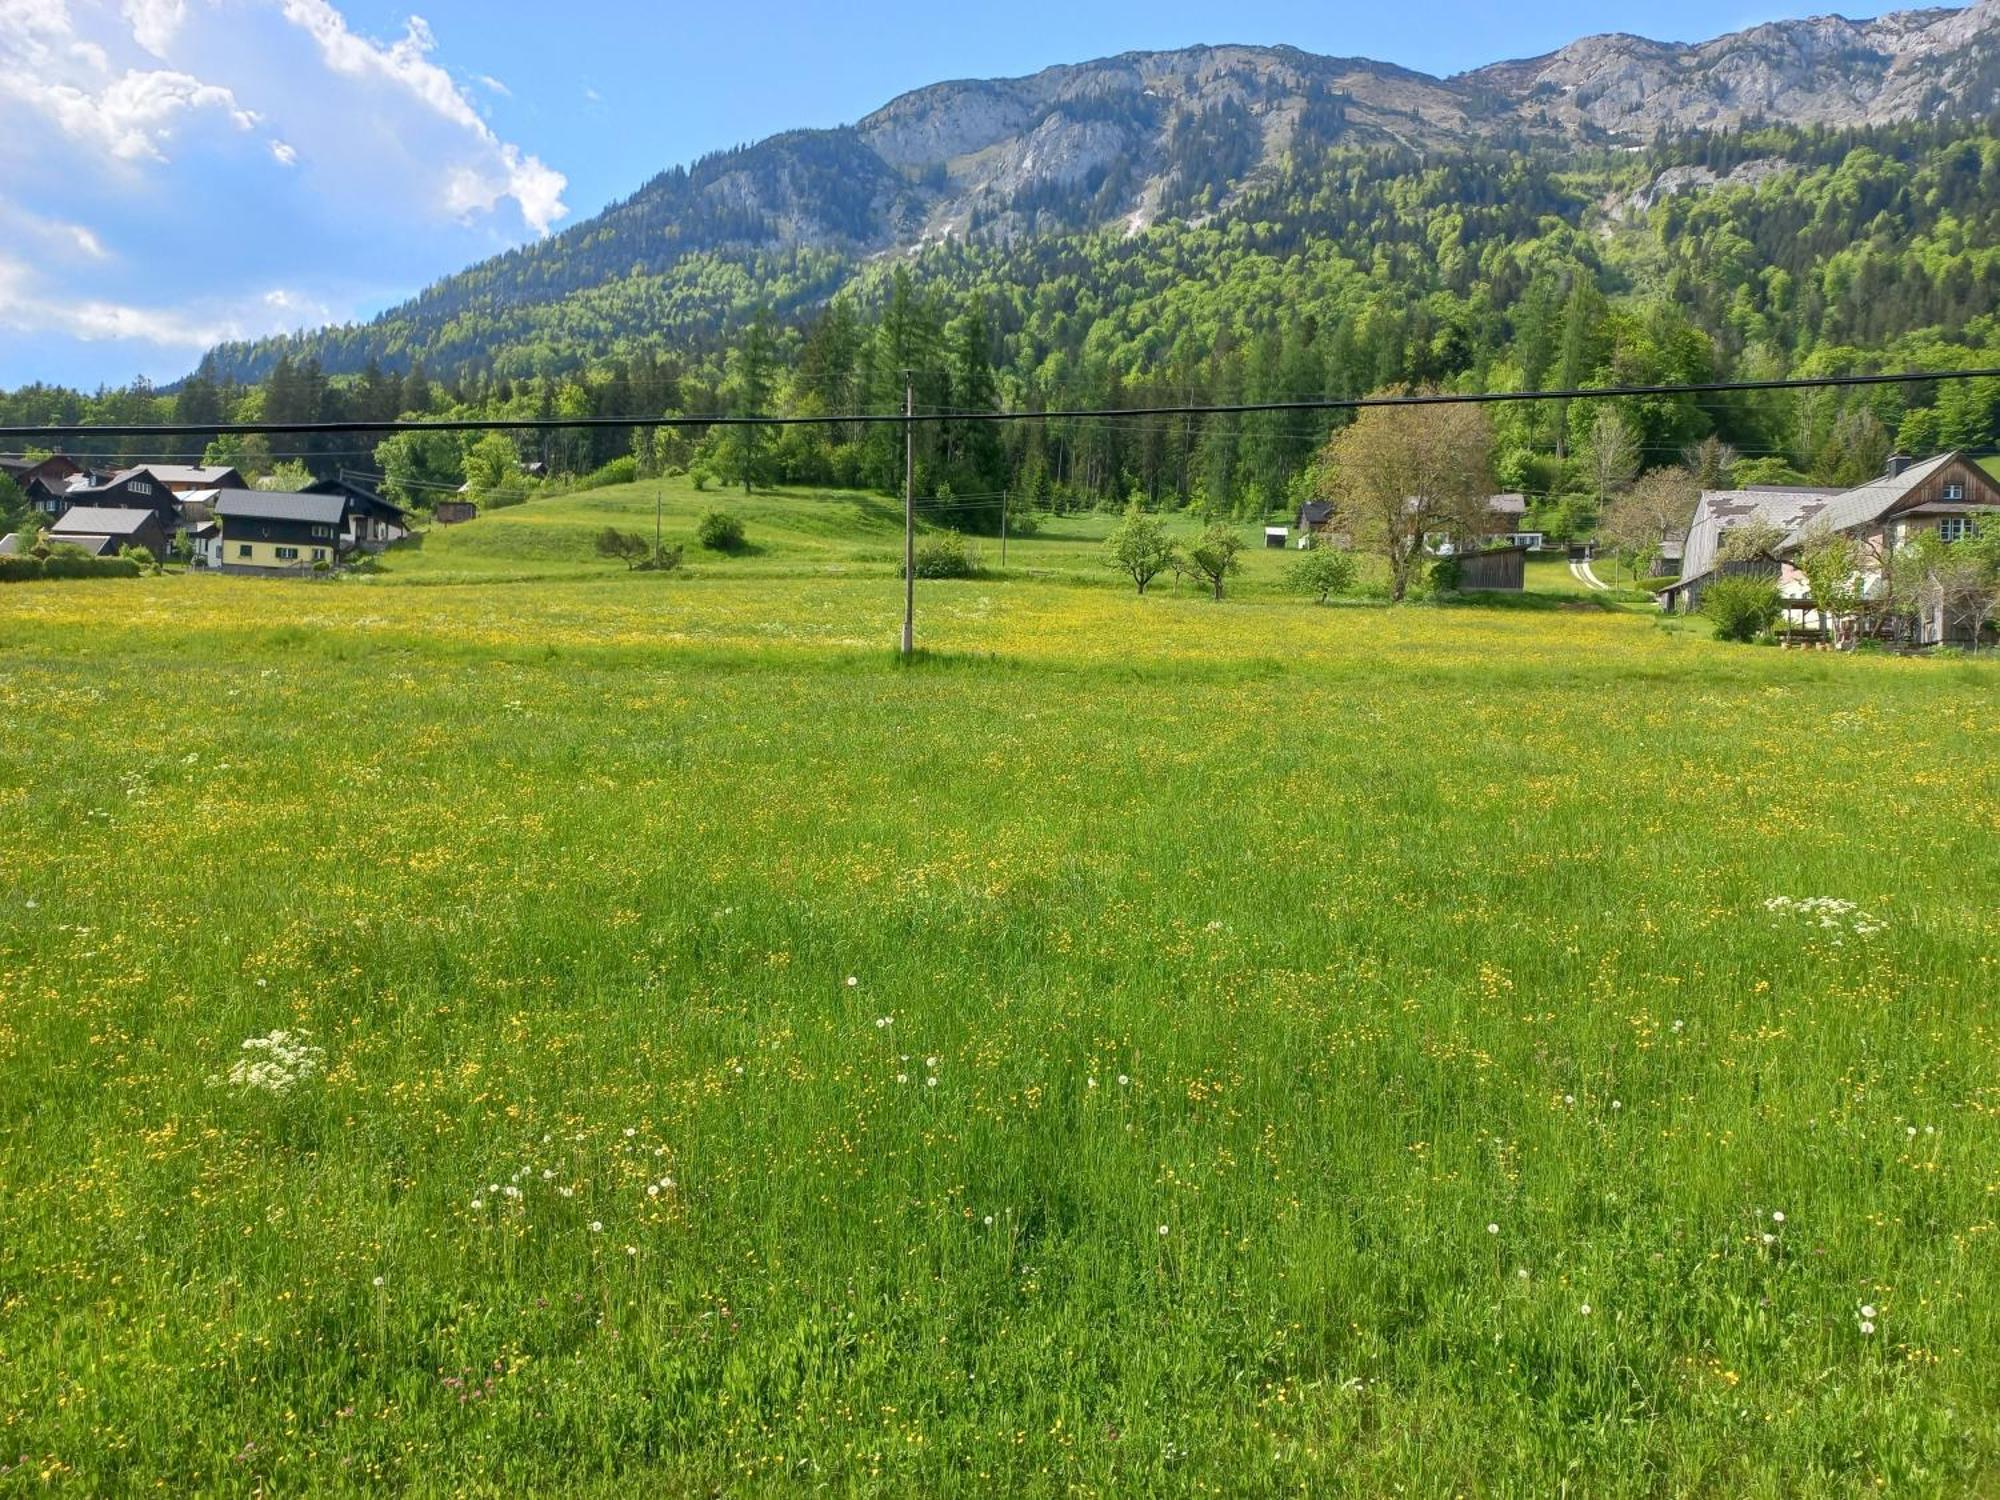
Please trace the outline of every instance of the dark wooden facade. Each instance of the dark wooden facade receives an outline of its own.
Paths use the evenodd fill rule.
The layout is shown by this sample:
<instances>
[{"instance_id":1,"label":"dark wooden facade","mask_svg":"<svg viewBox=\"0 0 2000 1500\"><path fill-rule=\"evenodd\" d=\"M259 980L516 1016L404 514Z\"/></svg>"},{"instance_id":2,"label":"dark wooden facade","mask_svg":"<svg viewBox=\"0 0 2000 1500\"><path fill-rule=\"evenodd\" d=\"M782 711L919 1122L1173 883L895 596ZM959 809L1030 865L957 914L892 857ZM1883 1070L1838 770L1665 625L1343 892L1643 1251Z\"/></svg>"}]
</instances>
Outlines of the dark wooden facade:
<instances>
[{"instance_id":1,"label":"dark wooden facade","mask_svg":"<svg viewBox=\"0 0 2000 1500\"><path fill-rule=\"evenodd\" d=\"M1512 547L1460 554L1457 558L1459 575L1458 589L1465 592L1484 591L1523 591L1525 582L1526 547Z\"/></svg>"}]
</instances>

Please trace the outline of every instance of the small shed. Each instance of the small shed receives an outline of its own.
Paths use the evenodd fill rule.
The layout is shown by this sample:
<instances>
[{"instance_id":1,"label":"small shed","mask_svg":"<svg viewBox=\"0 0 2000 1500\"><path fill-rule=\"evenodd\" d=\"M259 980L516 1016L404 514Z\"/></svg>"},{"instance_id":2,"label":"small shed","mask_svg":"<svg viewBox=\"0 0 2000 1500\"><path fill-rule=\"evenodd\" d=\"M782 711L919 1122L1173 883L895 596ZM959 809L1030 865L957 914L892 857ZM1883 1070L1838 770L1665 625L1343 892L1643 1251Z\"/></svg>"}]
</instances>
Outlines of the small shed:
<instances>
[{"instance_id":1,"label":"small shed","mask_svg":"<svg viewBox=\"0 0 2000 1500\"><path fill-rule=\"evenodd\" d=\"M434 518L438 525L458 524L476 519L479 513L477 504L469 500L453 499L439 501L435 507Z\"/></svg>"},{"instance_id":2,"label":"small shed","mask_svg":"<svg viewBox=\"0 0 2000 1500\"><path fill-rule=\"evenodd\" d=\"M1460 591L1523 591L1525 582L1525 562L1528 549L1522 545L1461 554L1457 557Z\"/></svg>"},{"instance_id":3,"label":"small shed","mask_svg":"<svg viewBox=\"0 0 2000 1500\"><path fill-rule=\"evenodd\" d=\"M1289 542L1289 528L1282 526L1266 526L1264 532L1266 549L1285 549Z\"/></svg>"}]
</instances>

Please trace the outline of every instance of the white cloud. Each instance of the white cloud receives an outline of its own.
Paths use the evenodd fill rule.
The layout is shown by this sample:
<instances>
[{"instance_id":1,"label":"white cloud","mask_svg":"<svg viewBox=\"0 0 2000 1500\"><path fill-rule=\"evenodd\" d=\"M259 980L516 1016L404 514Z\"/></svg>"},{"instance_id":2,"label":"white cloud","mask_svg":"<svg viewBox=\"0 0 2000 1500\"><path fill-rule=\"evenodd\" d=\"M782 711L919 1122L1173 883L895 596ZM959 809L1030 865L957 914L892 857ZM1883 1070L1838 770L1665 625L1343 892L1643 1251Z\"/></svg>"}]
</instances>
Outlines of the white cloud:
<instances>
[{"instance_id":1,"label":"white cloud","mask_svg":"<svg viewBox=\"0 0 2000 1500\"><path fill-rule=\"evenodd\" d=\"M450 74L430 58L437 44L427 21L412 15L401 40L387 46L356 34L329 0L281 0L284 17L313 38L327 67L342 76L385 84L406 95L441 120L459 128L486 149L475 159L455 163L447 173L444 204L455 213L489 210L505 198L513 198L529 227L543 235L568 211L560 196L567 185L565 177L515 145L500 140Z\"/></svg>"},{"instance_id":2,"label":"white cloud","mask_svg":"<svg viewBox=\"0 0 2000 1500\"><path fill-rule=\"evenodd\" d=\"M149 52L164 58L186 19L186 0L123 0L122 13L131 27L134 39Z\"/></svg>"},{"instance_id":3,"label":"white cloud","mask_svg":"<svg viewBox=\"0 0 2000 1500\"><path fill-rule=\"evenodd\" d=\"M64 336L88 342L136 342L166 349L199 353L222 341L263 336L330 319L333 312L323 304L283 290L273 290L235 302L203 300L185 307L147 307L98 298L69 296L50 288L30 267L0 255L0 326L20 333Z\"/></svg>"},{"instance_id":4,"label":"white cloud","mask_svg":"<svg viewBox=\"0 0 2000 1500\"><path fill-rule=\"evenodd\" d=\"M116 379L137 366L168 376L186 369L185 355L222 341L351 317L526 233L545 234L567 215L565 175L495 129L484 114L512 97L500 78L447 67L430 25L413 16L399 38L384 42L355 31L335 0L0 0L0 364L16 378L33 378L58 356L95 370L98 355L73 356L78 340L100 342L105 373ZM160 253L160 234L177 235L190 222L231 228L226 254Z\"/></svg>"},{"instance_id":5,"label":"white cloud","mask_svg":"<svg viewBox=\"0 0 2000 1500\"><path fill-rule=\"evenodd\" d=\"M97 233L83 225L34 213L4 198L0 198L0 242L31 250L39 249L53 258L81 255L90 261L106 261L111 257Z\"/></svg>"},{"instance_id":6,"label":"white cloud","mask_svg":"<svg viewBox=\"0 0 2000 1500\"><path fill-rule=\"evenodd\" d=\"M128 71L96 91L18 73L0 73L0 92L16 97L72 139L96 147L119 162L168 161L164 148L185 116L210 110L225 116L239 131L253 129L259 117L242 107L231 90L174 70Z\"/></svg>"}]
</instances>

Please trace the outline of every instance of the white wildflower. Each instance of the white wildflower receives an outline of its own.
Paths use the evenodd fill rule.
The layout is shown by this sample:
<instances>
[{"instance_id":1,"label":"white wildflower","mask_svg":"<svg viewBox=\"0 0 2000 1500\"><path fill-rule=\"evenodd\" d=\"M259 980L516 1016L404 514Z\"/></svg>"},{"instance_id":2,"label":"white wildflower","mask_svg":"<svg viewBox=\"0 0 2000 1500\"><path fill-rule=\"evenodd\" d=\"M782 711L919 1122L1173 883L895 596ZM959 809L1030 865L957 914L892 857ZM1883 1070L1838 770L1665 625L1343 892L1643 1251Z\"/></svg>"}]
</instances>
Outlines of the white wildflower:
<instances>
[{"instance_id":1,"label":"white wildflower","mask_svg":"<svg viewBox=\"0 0 2000 1500\"><path fill-rule=\"evenodd\" d=\"M245 1040L240 1047L248 1055L236 1061L225 1075L210 1077L209 1085L284 1094L299 1083L324 1071L325 1055L324 1050L311 1043L309 1032L281 1030Z\"/></svg>"}]
</instances>

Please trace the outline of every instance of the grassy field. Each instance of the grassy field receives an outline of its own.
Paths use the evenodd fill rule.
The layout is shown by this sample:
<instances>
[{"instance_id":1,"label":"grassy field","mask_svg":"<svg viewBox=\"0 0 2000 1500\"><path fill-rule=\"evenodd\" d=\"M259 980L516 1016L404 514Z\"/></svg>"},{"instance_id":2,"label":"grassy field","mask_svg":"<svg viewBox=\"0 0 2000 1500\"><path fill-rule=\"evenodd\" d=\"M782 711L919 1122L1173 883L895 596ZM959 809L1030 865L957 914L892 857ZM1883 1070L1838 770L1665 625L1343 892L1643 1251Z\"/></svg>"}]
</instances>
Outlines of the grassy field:
<instances>
[{"instance_id":1,"label":"grassy field","mask_svg":"<svg viewBox=\"0 0 2000 1500\"><path fill-rule=\"evenodd\" d=\"M1990 665L1728 648L1695 625L1553 590L1501 606L1301 605L1278 589L1280 557L1255 552L1230 602L1120 590L1094 559L1095 518L1011 546L1006 576L920 585L920 661L896 662L895 509L855 496L738 499L758 551L655 578L589 556L594 528L652 519L650 491L539 502L430 537L371 577L322 584L194 576L0 589L0 1493L585 1493L1816 1495L1991 1492L2000 1485L2000 672ZM685 541L700 497L674 494L665 529Z\"/></svg>"}]
</instances>

